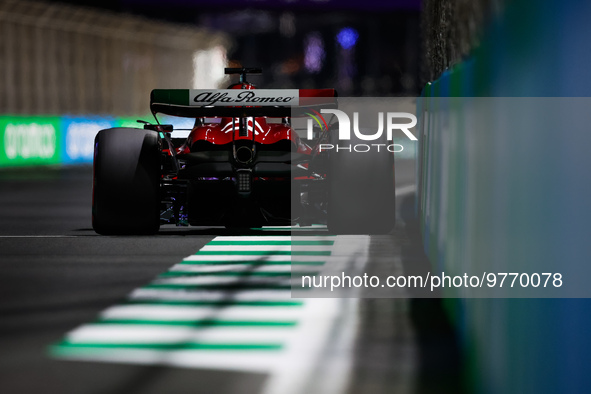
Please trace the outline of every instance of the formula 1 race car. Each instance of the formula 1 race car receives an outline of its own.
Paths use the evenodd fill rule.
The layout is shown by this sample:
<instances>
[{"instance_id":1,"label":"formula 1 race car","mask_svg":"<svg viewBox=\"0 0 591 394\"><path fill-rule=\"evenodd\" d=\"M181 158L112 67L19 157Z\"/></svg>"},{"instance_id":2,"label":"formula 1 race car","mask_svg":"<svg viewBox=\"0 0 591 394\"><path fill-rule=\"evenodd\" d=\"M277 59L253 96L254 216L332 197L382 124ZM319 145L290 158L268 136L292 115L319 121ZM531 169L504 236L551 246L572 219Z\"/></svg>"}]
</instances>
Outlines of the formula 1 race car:
<instances>
[{"instance_id":1,"label":"formula 1 race car","mask_svg":"<svg viewBox=\"0 0 591 394\"><path fill-rule=\"evenodd\" d=\"M152 91L150 107L157 124L144 123L143 128L116 128L101 130L95 138L93 177L92 221L94 230L100 234L155 234L162 224L174 224L178 226L223 226L237 228L254 228L263 226L327 224L329 231L338 234L386 233L392 229L394 222L394 155L386 150L375 154L360 154L348 151L322 150L322 144L336 143L335 122L317 122L311 140L303 140L292 125L292 119L314 113L315 108L337 108L337 95L334 89L277 90L257 89L245 79L248 73L261 73L260 69L225 69L227 74L240 74L240 81L224 90L180 89ZM157 114L194 119L194 126L187 138L175 138L172 125L159 124Z\"/></svg>"}]
</instances>

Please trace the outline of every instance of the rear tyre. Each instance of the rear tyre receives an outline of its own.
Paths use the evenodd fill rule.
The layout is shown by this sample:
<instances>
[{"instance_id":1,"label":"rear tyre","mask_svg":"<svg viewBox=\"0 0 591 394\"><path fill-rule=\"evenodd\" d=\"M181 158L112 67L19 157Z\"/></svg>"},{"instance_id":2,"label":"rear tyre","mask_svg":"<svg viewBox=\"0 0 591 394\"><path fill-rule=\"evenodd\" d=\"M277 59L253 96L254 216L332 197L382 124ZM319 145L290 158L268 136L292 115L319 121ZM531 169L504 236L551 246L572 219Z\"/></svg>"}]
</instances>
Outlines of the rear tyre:
<instances>
[{"instance_id":1,"label":"rear tyre","mask_svg":"<svg viewBox=\"0 0 591 394\"><path fill-rule=\"evenodd\" d=\"M338 234L385 234L391 231L395 221L394 154L386 149L391 143L384 137L376 141L363 141L353 137L348 141L333 141L334 149L330 151L328 182L328 228L331 233ZM352 147L361 144L372 147L369 152L361 152L367 148L361 147L357 153ZM351 152L341 149L336 153L336 146L347 146L351 144ZM378 152L375 144L381 144Z\"/></svg>"},{"instance_id":2,"label":"rear tyre","mask_svg":"<svg viewBox=\"0 0 591 394\"><path fill-rule=\"evenodd\" d=\"M160 151L157 131L126 128L114 128L99 131L95 139L93 175L92 225L96 232L104 235L131 234L153 234L158 231L160 218Z\"/></svg>"}]
</instances>

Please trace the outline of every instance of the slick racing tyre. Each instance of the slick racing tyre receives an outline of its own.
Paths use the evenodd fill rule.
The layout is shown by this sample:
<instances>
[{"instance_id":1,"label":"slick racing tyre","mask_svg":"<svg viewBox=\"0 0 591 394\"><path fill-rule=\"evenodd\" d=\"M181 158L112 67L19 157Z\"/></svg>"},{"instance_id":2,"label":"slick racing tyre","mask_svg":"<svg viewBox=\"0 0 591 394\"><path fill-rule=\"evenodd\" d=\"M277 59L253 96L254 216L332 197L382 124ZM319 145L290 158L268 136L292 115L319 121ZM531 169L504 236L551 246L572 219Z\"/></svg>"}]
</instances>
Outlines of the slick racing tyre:
<instances>
[{"instance_id":1,"label":"slick racing tyre","mask_svg":"<svg viewBox=\"0 0 591 394\"><path fill-rule=\"evenodd\" d=\"M329 152L328 191L328 228L331 233L338 234L385 234L391 231L395 221L394 154L386 148L391 144L384 135L381 139L369 142L361 140L352 135L351 140L345 141L332 140L333 145L347 148L351 145L351 151L344 149L333 149ZM376 144L381 144L378 152ZM370 150L366 152L366 146L370 146ZM356 152L355 147L360 148Z\"/></svg>"},{"instance_id":2,"label":"slick racing tyre","mask_svg":"<svg viewBox=\"0 0 591 394\"><path fill-rule=\"evenodd\" d=\"M159 186L160 182L160 153L158 136L155 131L126 128L113 128L99 131L95 139L93 174L92 224L95 231L104 235L127 234L154 234L159 230L160 202Z\"/></svg>"}]
</instances>

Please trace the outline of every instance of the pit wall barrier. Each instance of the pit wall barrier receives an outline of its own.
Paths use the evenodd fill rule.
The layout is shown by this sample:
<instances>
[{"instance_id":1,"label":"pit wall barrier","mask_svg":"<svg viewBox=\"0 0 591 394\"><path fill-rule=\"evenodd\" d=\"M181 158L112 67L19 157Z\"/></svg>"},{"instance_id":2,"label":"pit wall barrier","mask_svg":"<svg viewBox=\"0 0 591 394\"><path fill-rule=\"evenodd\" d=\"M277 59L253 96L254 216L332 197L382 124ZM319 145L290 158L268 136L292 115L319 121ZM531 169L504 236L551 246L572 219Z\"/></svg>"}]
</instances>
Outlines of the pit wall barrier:
<instances>
[{"instance_id":1,"label":"pit wall barrier","mask_svg":"<svg viewBox=\"0 0 591 394\"><path fill-rule=\"evenodd\" d=\"M489 25L479 47L465 60L425 87L417 104L419 139L417 208L425 249L435 272L457 275L465 273L502 272L535 273L541 263L563 273L565 280L576 275L588 275L591 264L591 183L589 172L591 165L591 132L581 133L567 127L500 127L501 121L485 127L475 123L470 97L591 97L591 26L588 19L591 14L591 3L580 1L518 1L506 2L505 8ZM464 380L470 393L588 393L591 386L591 300L572 298L553 299L461 298L458 290L446 290L444 305L459 337L464 357ZM523 108L523 119L534 119L544 108Z\"/></svg>"},{"instance_id":2,"label":"pit wall barrier","mask_svg":"<svg viewBox=\"0 0 591 394\"><path fill-rule=\"evenodd\" d=\"M93 116L80 117L72 116L0 116L0 168L47 165L77 164L92 163L93 157L95 135L102 129L114 127L127 127L142 128L141 124L137 123L136 118L117 118Z\"/></svg>"}]
</instances>

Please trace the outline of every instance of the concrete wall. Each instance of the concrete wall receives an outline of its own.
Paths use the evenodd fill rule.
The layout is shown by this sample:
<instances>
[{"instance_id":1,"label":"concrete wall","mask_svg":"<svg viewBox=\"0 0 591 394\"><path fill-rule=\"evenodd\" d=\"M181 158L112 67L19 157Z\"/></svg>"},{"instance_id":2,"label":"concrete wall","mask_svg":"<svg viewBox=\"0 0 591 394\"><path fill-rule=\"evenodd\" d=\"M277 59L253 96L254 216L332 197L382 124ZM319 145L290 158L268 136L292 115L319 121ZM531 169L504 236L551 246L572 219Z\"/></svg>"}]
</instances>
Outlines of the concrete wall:
<instances>
[{"instance_id":1,"label":"concrete wall","mask_svg":"<svg viewBox=\"0 0 591 394\"><path fill-rule=\"evenodd\" d=\"M583 285L590 279L591 247L591 182L589 178L591 137L586 125L591 101L580 97L591 96L591 3L580 1L518 1L508 2L486 31L481 44L468 59L442 74L440 78L425 87L419 110L423 114L420 125L419 184L418 211L422 227L425 249L436 271L449 273L504 272L539 272L542 268L562 273L567 282ZM447 298L446 305L461 338L466 362L466 380L470 388L483 393L587 393L591 384L591 312L591 300L572 298L581 294L565 285L560 299ZM493 102L485 116L474 103ZM496 97L492 99L441 99L441 97ZM505 113L518 123L507 123ZM446 294L455 298L459 293L452 291ZM554 111L553 118L544 117Z\"/></svg>"}]
</instances>

